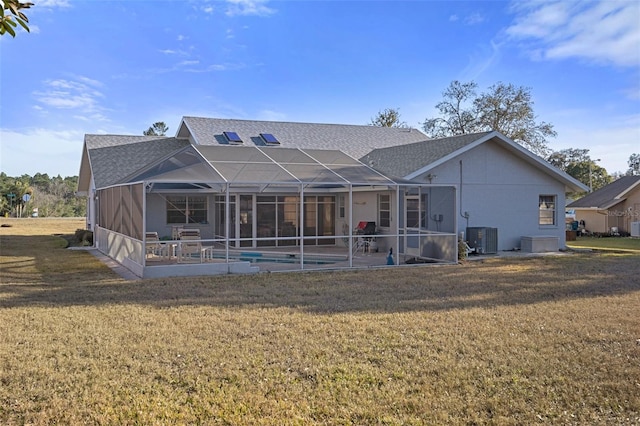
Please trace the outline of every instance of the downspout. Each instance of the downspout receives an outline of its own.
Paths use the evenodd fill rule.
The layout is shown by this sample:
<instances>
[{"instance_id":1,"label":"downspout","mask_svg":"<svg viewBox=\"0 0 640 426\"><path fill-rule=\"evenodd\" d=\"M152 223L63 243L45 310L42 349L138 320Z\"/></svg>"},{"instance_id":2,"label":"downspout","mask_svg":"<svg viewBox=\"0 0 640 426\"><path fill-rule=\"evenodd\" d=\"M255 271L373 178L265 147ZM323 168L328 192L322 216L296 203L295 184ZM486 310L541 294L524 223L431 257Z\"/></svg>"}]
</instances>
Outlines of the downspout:
<instances>
[{"instance_id":1,"label":"downspout","mask_svg":"<svg viewBox=\"0 0 640 426\"><path fill-rule=\"evenodd\" d=\"M463 188L463 163L461 159L459 162L460 177L459 181L460 203L459 212L461 217L465 219L466 219L466 227L469 227L469 219L470 215L466 210L463 214L462 209L463 201L462 203L463 196L462 186Z\"/></svg>"},{"instance_id":2,"label":"downspout","mask_svg":"<svg viewBox=\"0 0 640 426\"><path fill-rule=\"evenodd\" d=\"M349 267L352 268L353 266L353 228L354 230L353 223L353 198L352 183L349 183L348 188L349 188L348 195L349 208L348 227L348 234L349 240L348 238L349 261Z\"/></svg>"}]
</instances>

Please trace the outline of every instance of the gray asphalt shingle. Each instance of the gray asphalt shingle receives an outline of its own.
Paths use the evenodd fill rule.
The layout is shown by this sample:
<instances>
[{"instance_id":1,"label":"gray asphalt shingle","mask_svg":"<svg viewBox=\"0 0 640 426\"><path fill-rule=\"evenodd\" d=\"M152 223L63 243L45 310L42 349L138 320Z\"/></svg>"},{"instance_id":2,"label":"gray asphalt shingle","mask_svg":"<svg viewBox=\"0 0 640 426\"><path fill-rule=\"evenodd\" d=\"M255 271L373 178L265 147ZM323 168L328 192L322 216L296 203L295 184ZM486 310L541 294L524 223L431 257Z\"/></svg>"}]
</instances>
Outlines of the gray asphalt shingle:
<instances>
[{"instance_id":1,"label":"gray asphalt shingle","mask_svg":"<svg viewBox=\"0 0 640 426\"><path fill-rule=\"evenodd\" d=\"M377 149L360 158L362 162L389 176L403 177L448 155L470 144L487 135L492 132L483 132L437 139L427 140L423 140L419 142Z\"/></svg>"},{"instance_id":2,"label":"gray asphalt shingle","mask_svg":"<svg viewBox=\"0 0 640 426\"><path fill-rule=\"evenodd\" d=\"M427 138L423 133L416 129L392 128L363 125L354 125L284 122L247 120L188 117L183 117L184 122L190 130L198 144L207 145L229 144L222 132L229 131L236 132L241 138L246 146L265 146L264 142L260 137L260 133L271 133L279 140L280 146L290 148L340 150L357 159L374 149L399 145L421 141ZM182 137L181 132L177 137Z\"/></svg>"},{"instance_id":3,"label":"gray asphalt shingle","mask_svg":"<svg viewBox=\"0 0 640 426\"><path fill-rule=\"evenodd\" d=\"M619 195L633 186L640 184L640 176L624 176L611 183L571 203L566 207L571 208L608 208L624 199L616 199Z\"/></svg>"},{"instance_id":4,"label":"gray asphalt shingle","mask_svg":"<svg viewBox=\"0 0 640 426\"><path fill-rule=\"evenodd\" d=\"M95 184L99 188L115 184L136 171L146 166L150 163L164 157L190 144L185 140L180 140L170 137L129 136L117 135L86 135L85 140L87 147Z\"/></svg>"}]
</instances>

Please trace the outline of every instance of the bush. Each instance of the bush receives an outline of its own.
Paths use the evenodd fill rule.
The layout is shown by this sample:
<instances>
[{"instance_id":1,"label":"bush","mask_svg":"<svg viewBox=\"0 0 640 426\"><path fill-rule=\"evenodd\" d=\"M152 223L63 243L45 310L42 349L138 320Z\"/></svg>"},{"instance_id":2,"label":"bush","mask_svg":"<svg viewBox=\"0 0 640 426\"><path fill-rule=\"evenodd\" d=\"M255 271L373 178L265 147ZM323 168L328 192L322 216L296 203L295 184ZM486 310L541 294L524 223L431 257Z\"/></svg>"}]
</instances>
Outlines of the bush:
<instances>
[{"instance_id":1,"label":"bush","mask_svg":"<svg viewBox=\"0 0 640 426\"><path fill-rule=\"evenodd\" d=\"M83 229L77 229L75 232L75 237L77 242L82 244L83 245L93 245L93 235L92 231Z\"/></svg>"},{"instance_id":2,"label":"bush","mask_svg":"<svg viewBox=\"0 0 640 426\"><path fill-rule=\"evenodd\" d=\"M458 261L461 262L465 261L467 259L468 255L467 251L468 247L467 243L462 239L458 239Z\"/></svg>"}]
</instances>

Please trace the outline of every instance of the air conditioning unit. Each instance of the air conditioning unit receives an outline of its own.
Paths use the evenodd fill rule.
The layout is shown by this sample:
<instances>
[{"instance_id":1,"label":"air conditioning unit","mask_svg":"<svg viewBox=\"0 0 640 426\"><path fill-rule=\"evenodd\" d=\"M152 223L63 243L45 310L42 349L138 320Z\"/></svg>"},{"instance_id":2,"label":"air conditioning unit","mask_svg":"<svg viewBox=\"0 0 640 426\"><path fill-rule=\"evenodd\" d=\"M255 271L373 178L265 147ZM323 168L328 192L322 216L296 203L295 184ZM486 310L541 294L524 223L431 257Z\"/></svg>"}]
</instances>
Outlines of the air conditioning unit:
<instances>
[{"instance_id":1,"label":"air conditioning unit","mask_svg":"<svg viewBox=\"0 0 640 426\"><path fill-rule=\"evenodd\" d=\"M470 248L475 249L475 252L479 254L486 254L497 253L498 249L498 237L497 235L498 229L489 227L466 227L466 239Z\"/></svg>"},{"instance_id":2,"label":"air conditioning unit","mask_svg":"<svg viewBox=\"0 0 640 426\"><path fill-rule=\"evenodd\" d=\"M630 227L630 233L632 237L640 237L640 222L631 222Z\"/></svg>"}]
</instances>

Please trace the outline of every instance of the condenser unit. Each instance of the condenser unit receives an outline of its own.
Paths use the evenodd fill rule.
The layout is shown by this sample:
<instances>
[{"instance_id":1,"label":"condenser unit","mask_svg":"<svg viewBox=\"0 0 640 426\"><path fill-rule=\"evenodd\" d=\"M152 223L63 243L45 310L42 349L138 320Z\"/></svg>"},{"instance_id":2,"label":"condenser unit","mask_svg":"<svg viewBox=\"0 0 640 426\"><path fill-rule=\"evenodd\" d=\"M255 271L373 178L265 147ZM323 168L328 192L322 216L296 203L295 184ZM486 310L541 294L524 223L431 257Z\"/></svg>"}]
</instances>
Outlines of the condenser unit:
<instances>
[{"instance_id":1,"label":"condenser unit","mask_svg":"<svg viewBox=\"0 0 640 426\"><path fill-rule=\"evenodd\" d=\"M630 227L630 233L632 237L640 237L640 222L631 222Z\"/></svg>"},{"instance_id":2,"label":"condenser unit","mask_svg":"<svg viewBox=\"0 0 640 426\"><path fill-rule=\"evenodd\" d=\"M489 227L466 227L466 239L470 248L475 249L475 253L482 254L497 253L498 249L498 237L497 235L498 229Z\"/></svg>"}]
</instances>

